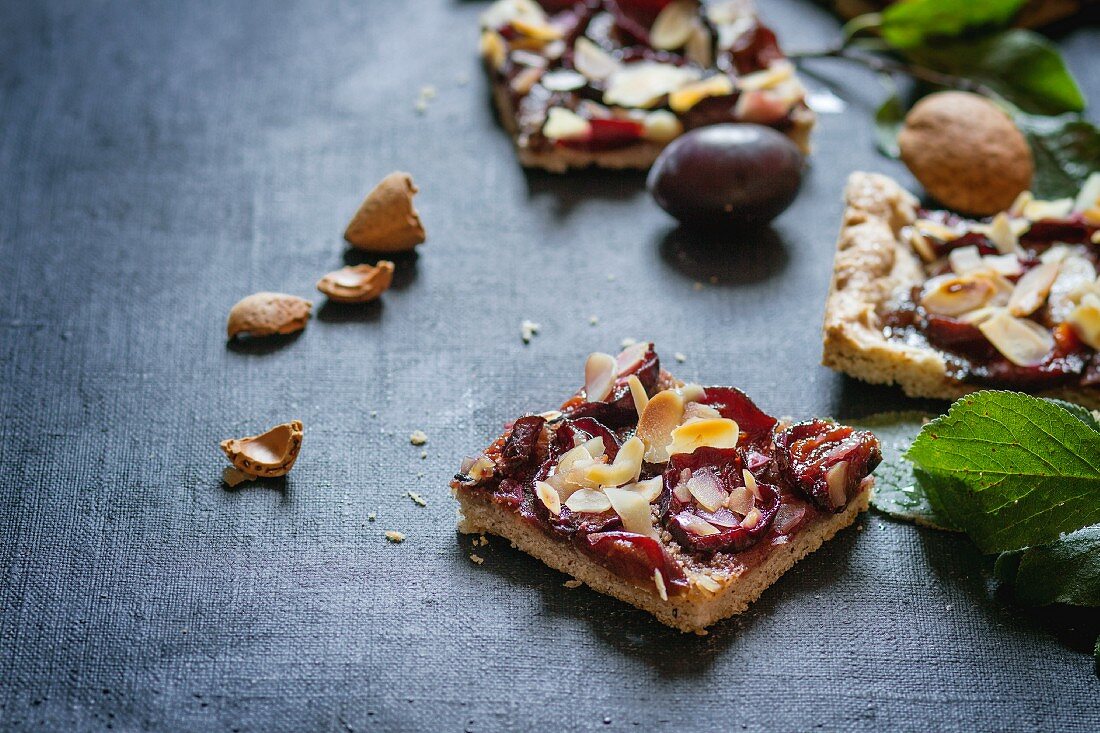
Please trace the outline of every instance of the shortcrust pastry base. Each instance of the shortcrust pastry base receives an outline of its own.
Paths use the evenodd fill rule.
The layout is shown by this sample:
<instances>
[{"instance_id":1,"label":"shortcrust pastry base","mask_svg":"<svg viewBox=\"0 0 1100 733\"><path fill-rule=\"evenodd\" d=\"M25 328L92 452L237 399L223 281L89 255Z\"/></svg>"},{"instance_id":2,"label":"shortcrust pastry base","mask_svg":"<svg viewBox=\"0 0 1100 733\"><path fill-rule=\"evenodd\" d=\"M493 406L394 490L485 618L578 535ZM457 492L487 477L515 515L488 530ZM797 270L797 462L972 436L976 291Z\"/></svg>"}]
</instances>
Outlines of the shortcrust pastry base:
<instances>
[{"instance_id":1,"label":"shortcrust pastry base","mask_svg":"<svg viewBox=\"0 0 1100 733\"><path fill-rule=\"evenodd\" d=\"M845 192L846 206L836 249L832 282L825 309L822 364L870 383L899 385L908 396L952 400L985 387L979 384L964 384L949 378L943 357L936 349L887 339L882 329L879 316L896 294L924 283L926 279L921 260L901 235L901 229L916 220L917 199L891 178L878 174L855 172L849 177ZM1062 388L1046 391L1042 395L1068 400L1100 410L1100 389Z\"/></svg>"},{"instance_id":2,"label":"shortcrust pastry base","mask_svg":"<svg viewBox=\"0 0 1100 733\"><path fill-rule=\"evenodd\" d=\"M495 504L487 493L459 490L455 492L460 505L459 531L467 534L490 533L507 538L518 548L549 566L583 582L599 592L620 599L654 615L661 622L682 631L706 634L705 628L722 619L741 613L794 564L816 550L839 531L853 523L857 516L868 508L872 482L851 500L843 512L817 519L802 529L786 544L773 546L767 557L738 576L727 581L716 594L693 585L684 593L662 601L653 584L643 588L621 578L599 564L569 543L552 538L514 513Z\"/></svg>"}]
</instances>

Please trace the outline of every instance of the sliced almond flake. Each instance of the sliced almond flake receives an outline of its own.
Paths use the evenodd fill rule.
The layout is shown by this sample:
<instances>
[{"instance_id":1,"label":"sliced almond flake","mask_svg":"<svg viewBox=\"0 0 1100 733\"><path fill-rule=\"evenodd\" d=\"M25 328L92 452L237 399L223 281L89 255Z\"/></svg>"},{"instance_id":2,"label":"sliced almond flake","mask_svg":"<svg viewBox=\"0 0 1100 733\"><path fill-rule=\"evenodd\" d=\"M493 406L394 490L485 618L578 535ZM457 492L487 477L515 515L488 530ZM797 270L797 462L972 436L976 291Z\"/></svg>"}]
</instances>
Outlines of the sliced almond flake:
<instances>
[{"instance_id":1,"label":"sliced almond flake","mask_svg":"<svg viewBox=\"0 0 1100 733\"><path fill-rule=\"evenodd\" d=\"M547 118L542 129L543 135L550 140L582 140L588 138L592 131L591 122L571 110L561 107L551 107L547 113Z\"/></svg>"},{"instance_id":2,"label":"sliced almond flake","mask_svg":"<svg viewBox=\"0 0 1100 733\"><path fill-rule=\"evenodd\" d=\"M539 82L544 72L542 68L536 67L527 67L514 76L509 83L510 88L518 95L522 96L529 93L535 84Z\"/></svg>"},{"instance_id":3,"label":"sliced almond flake","mask_svg":"<svg viewBox=\"0 0 1100 733\"><path fill-rule=\"evenodd\" d=\"M977 326L994 347L1007 359L1018 366L1030 367L1040 365L1055 346L1053 336L1049 331L1033 321L1014 317L1005 310Z\"/></svg>"},{"instance_id":4,"label":"sliced almond flake","mask_svg":"<svg viewBox=\"0 0 1100 733\"><path fill-rule=\"evenodd\" d=\"M794 76L794 66L789 60L781 59L772 62L766 69L748 74L739 78L738 83L739 88L746 91L757 91L775 88Z\"/></svg>"},{"instance_id":5,"label":"sliced almond flake","mask_svg":"<svg viewBox=\"0 0 1100 733\"><path fill-rule=\"evenodd\" d=\"M561 510L561 505L560 496L555 488L546 482L542 481L536 481L535 486L536 494L544 506L554 515L559 515Z\"/></svg>"},{"instance_id":6,"label":"sliced almond flake","mask_svg":"<svg viewBox=\"0 0 1100 733\"><path fill-rule=\"evenodd\" d=\"M613 487L636 481L640 473L645 449L643 442L635 435L627 440L620 448L612 464L597 464L586 469L585 474L588 480L601 486L609 486Z\"/></svg>"},{"instance_id":7,"label":"sliced almond flake","mask_svg":"<svg viewBox=\"0 0 1100 733\"><path fill-rule=\"evenodd\" d=\"M581 74L570 70L560 69L549 72L543 75L541 79L542 86L551 91L560 92L566 92L576 90L584 87L587 83L587 79Z\"/></svg>"},{"instance_id":8,"label":"sliced almond flake","mask_svg":"<svg viewBox=\"0 0 1100 733\"><path fill-rule=\"evenodd\" d=\"M611 502L603 492L591 489L580 489L571 494L564 505L573 512L582 513L602 513L612 508Z\"/></svg>"},{"instance_id":9,"label":"sliced almond flake","mask_svg":"<svg viewBox=\"0 0 1100 733\"><path fill-rule=\"evenodd\" d=\"M1013 217L1024 217L1027 205L1034 200L1034 196L1030 190L1024 190L1018 194L1014 201L1007 211L1008 214Z\"/></svg>"},{"instance_id":10,"label":"sliced almond flake","mask_svg":"<svg viewBox=\"0 0 1100 733\"><path fill-rule=\"evenodd\" d=\"M621 62L591 40L585 37L579 37L576 42L574 48L574 67L589 80L599 82L607 79L622 68Z\"/></svg>"},{"instance_id":11,"label":"sliced almond flake","mask_svg":"<svg viewBox=\"0 0 1100 733\"><path fill-rule=\"evenodd\" d=\"M655 110L646 114L643 119L644 137L652 142L666 143L679 136L683 131L683 125L675 114L667 110Z\"/></svg>"},{"instance_id":12,"label":"sliced almond flake","mask_svg":"<svg viewBox=\"0 0 1100 733\"><path fill-rule=\"evenodd\" d=\"M704 537L717 534L721 531L716 527L702 518L690 513L682 513L679 517L679 521L683 524L686 529L696 535Z\"/></svg>"},{"instance_id":13,"label":"sliced almond flake","mask_svg":"<svg viewBox=\"0 0 1100 733\"><path fill-rule=\"evenodd\" d=\"M1002 254L1022 254L1019 244L1019 238L1011 223L1011 219L1002 211L995 216L989 227L988 237Z\"/></svg>"},{"instance_id":14,"label":"sliced almond flake","mask_svg":"<svg viewBox=\"0 0 1100 733\"><path fill-rule=\"evenodd\" d=\"M648 503L652 503L659 499L663 488L663 479L661 474L650 479L629 484L623 487L624 490L628 490L638 494L644 498Z\"/></svg>"},{"instance_id":15,"label":"sliced almond flake","mask_svg":"<svg viewBox=\"0 0 1100 733\"><path fill-rule=\"evenodd\" d=\"M914 223L915 228L923 235L931 236L942 241L951 241L962 234L957 229L947 226L933 220L925 219L917 219Z\"/></svg>"},{"instance_id":16,"label":"sliced almond flake","mask_svg":"<svg viewBox=\"0 0 1100 733\"><path fill-rule=\"evenodd\" d=\"M696 501L708 511L713 512L725 505L729 495L719 484L717 477L710 471L705 470L696 472L687 482L687 488Z\"/></svg>"},{"instance_id":17,"label":"sliced almond flake","mask_svg":"<svg viewBox=\"0 0 1100 733\"><path fill-rule=\"evenodd\" d=\"M734 85L731 79L724 74L717 74L701 80L687 84L669 94L669 106L674 112L683 113L689 110L703 100L710 97L729 95L734 91Z\"/></svg>"},{"instance_id":18,"label":"sliced almond flake","mask_svg":"<svg viewBox=\"0 0 1100 733\"><path fill-rule=\"evenodd\" d=\"M682 454L690 454L699 447L730 448L736 447L739 435L739 428L735 421L725 418L697 420L672 430L671 441L666 450L669 455Z\"/></svg>"},{"instance_id":19,"label":"sliced almond flake","mask_svg":"<svg viewBox=\"0 0 1100 733\"><path fill-rule=\"evenodd\" d=\"M694 30L699 10L698 3L693 0L673 0L662 9L655 19L650 29L649 36L650 44L653 48L670 51L678 49L685 45Z\"/></svg>"},{"instance_id":20,"label":"sliced almond flake","mask_svg":"<svg viewBox=\"0 0 1100 733\"><path fill-rule=\"evenodd\" d=\"M942 275L929 279L925 284L920 297L920 305L930 312L939 315L954 317L983 306L990 302L997 293L997 288L984 272L965 275Z\"/></svg>"},{"instance_id":21,"label":"sliced almond flake","mask_svg":"<svg viewBox=\"0 0 1100 733\"><path fill-rule=\"evenodd\" d=\"M1022 273L1022 268L1019 257L1014 254L1005 254L1003 255L986 255L981 258L981 268L989 270L1003 276L1015 276Z\"/></svg>"},{"instance_id":22,"label":"sliced almond flake","mask_svg":"<svg viewBox=\"0 0 1100 733\"><path fill-rule=\"evenodd\" d=\"M977 246L973 245L954 249L948 254L948 259L952 269L957 274L967 274L970 272L982 269L982 259Z\"/></svg>"},{"instance_id":23,"label":"sliced almond flake","mask_svg":"<svg viewBox=\"0 0 1100 733\"><path fill-rule=\"evenodd\" d=\"M585 365L585 397L590 402L601 402L610 396L618 373L616 358L602 352L594 352L588 356Z\"/></svg>"},{"instance_id":24,"label":"sliced almond flake","mask_svg":"<svg viewBox=\"0 0 1100 733\"><path fill-rule=\"evenodd\" d=\"M1074 198L1063 198L1052 200L1032 200L1025 205L1023 213L1026 218L1032 221L1047 219L1065 218L1071 213L1074 205Z\"/></svg>"},{"instance_id":25,"label":"sliced almond flake","mask_svg":"<svg viewBox=\"0 0 1100 733\"><path fill-rule=\"evenodd\" d=\"M635 408L639 417L643 414L646 407L649 401L648 395L640 380L635 374L631 374L627 379L627 383L629 387Z\"/></svg>"},{"instance_id":26,"label":"sliced almond flake","mask_svg":"<svg viewBox=\"0 0 1100 733\"><path fill-rule=\"evenodd\" d=\"M536 23L546 22L547 15L544 9L534 0L497 0L481 14L480 23L483 28L498 29L503 26L518 19Z\"/></svg>"},{"instance_id":27,"label":"sliced almond flake","mask_svg":"<svg viewBox=\"0 0 1100 733\"><path fill-rule=\"evenodd\" d=\"M928 240L915 228L909 228L908 240L912 248L921 258L924 262L933 262L936 258L935 252Z\"/></svg>"},{"instance_id":28,"label":"sliced almond flake","mask_svg":"<svg viewBox=\"0 0 1100 733\"><path fill-rule=\"evenodd\" d=\"M1092 172L1086 180L1074 202L1072 212L1084 213L1095 210L1100 206L1100 172Z\"/></svg>"},{"instance_id":29,"label":"sliced almond flake","mask_svg":"<svg viewBox=\"0 0 1100 733\"><path fill-rule=\"evenodd\" d=\"M685 402L697 402L705 398L706 395L705 390L702 386L696 383L688 383L676 389Z\"/></svg>"},{"instance_id":30,"label":"sliced almond flake","mask_svg":"<svg viewBox=\"0 0 1100 733\"><path fill-rule=\"evenodd\" d=\"M639 419L636 434L645 444L645 460L652 463L668 461L667 447L671 439L672 431L680 424L684 413L684 398L674 390L667 390L654 395L648 402Z\"/></svg>"},{"instance_id":31,"label":"sliced almond flake","mask_svg":"<svg viewBox=\"0 0 1100 733\"><path fill-rule=\"evenodd\" d=\"M1060 263L1043 263L1033 268L1023 275L1016 284L1007 306L1009 311L1016 316L1027 316L1038 310L1046 301L1052 286L1059 273Z\"/></svg>"},{"instance_id":32,"label":"sliced almond flake","mask_svg":"<svg viewBox=\"0 0 1100 733\"><path fill-rule=\"evenodd\" d=\"M718 48L724 50L732 48L739 39L754 28L756 24L755 20L750 16L740 16L731 21L723 23L715 23L717 32L717 44Z\"/></svg>"},{"instance_id":33,"label":"sliced almond flake","mask_svg":"<svg viewBox=\"0 0 1100 733\"><path fill-rule=\"evenodd\" d=\"M687 60L702 68L711 68L714 64L714 55L713 48L714 40L710 30L698 19L694 19L691 33L685 45L684 54Z\"/></svg>"},{"instance_id":34,"label":"sliced almond flake","mask_svg":"<svg viewBox=\"0 0 1100 733\"><path fill-rule=\"evenodd\" d=\"M760 498L760 492L754 475L747 469L742 469L742 475L746 486L756 498Z\"/></svg>"},{"instance_id":35,"label":"sliced almond flake","mask_svg":"<svg viewBox=\"0 0 1100 733\"><path fill-rule=\"evenodd\" d=\"M654 568L654 581L658 594L663 601L668 601L668 595L663 576L660 569Z\"/></svg>"},{"instance_id":36,"label":"sliced almond flake","mask_svg":"<svg viewBox=\"0 0 1100 733\"><path fill-rule=\"evenodd\" d=\"M520 34L530 39L541 42L550 42L562 39L562 31L556 27L543 20L536 20L532 18L516 18L511 21L511 25L514 30Z\"/></svg>"},{"instance_id":37,"label":"sliced almond flake","mask_svg":"<svg viewBox=\"0 0 1100 733\"><path fill-rule=\"evenodd\" d=\"M849 461L839 461L827 470L825 478L830 500L834 506L839 507L847 504L847 489Z\"/></svg>"},{"instance_id":38,"label":"sliced almond flake","mask_svg":"<svg viewBox=\"0 0 1100 733\"><path fill-rule=\"evenodd\" d=\"M604 493L611 503L612 507L621 520L625 531L657 538L657 533L654 527L649 503L639 494L626 490L614 488L606 488Z\"/></svg>"},{"instance_id":39,"label":"sliced almond flake","mask_svg":"<svg viewBox=\"0 0 1100 733\"><path fill-rule=\"evenodd\" d=\"M498 71L502 70L507 59L507 51L505 43L500 34L493 30L487 30L482 33L480 40L480 54L485 61L493 70Z\"/></svg>"},{"instance_id":40,"label":"sliced almond flake","mask_svg":"<svg viewBox=\"0 0 1100 733\"><path fill-rule=\"evenodd\" d=\"M736 487L730 492L725 506L740 517L744 516L753 508L755 498L753 492L747 487Z\"/></svg>"},{"instance_id":41,"label":"sliced almond flake","mask_svg":"<svg viewBox=\"0 0 1100 733\"><path fill-rule=\"evenodd\" d=\"M624 66L609 77L607 81L607 88L603 96L604 103L610 105L637 108L651 108L666 95L682 86L699 78L701 74L699 70L688 67L679 67L669 64L651 61L640 61Z\"/></svg>"},{"instance_id":42,"label":"sliced almond flake","mask_svg":"<svg viewBox=\"0 0 1100 733\"><path fill-rule=\"evenodd\" d=\"M1100 296L1093 293L1088 293L1082 299L1080 303L1070 314L1068 322L1080 338L1093 349L1100 350Z\"/></svg>"},{"instance_id":43,"label":"sliced almond flake","mask_svg":"<svg viewBox=\"0 0 1100 733\"><path fill-rule=\"evenodd\" d=\"M582 443L583 449L593 458L599 458L605 455L606 447L602 436L596 436Z\"/></svg>"},{"instance_id":44,"label":"sliced almond flake","mask_svg":"<svg viewBox=\"0 0 1100 733\"><path fill-rule=\"evenodd\" d=\"M750 530L756 527L762 517L762 515L758 508L753 507L741 522L741 526Z\"/></svg>"}]
</instances>

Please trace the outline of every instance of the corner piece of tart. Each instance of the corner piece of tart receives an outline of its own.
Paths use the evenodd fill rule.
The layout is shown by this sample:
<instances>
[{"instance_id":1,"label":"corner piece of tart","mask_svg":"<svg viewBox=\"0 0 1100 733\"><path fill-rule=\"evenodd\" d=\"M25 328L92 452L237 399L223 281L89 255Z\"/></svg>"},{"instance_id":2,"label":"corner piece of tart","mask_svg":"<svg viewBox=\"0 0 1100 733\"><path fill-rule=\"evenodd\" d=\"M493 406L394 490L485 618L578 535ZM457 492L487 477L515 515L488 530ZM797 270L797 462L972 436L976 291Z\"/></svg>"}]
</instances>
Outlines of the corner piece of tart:
<instances>
[{"instance_id":1,"label":"corner piece of tart","mask_svg":"<svg viewBox=\"0 0 1100 733\"><path fill-rule=\"evenodd\" d=\"M822 419L790 424L767 415L738 389L683 384L661 369L653 344L640 343L615 356L595 353L585 363L585 386L557 410L520 417L482 454L465 459L451 486L461 506L459 531L502 535L524 551L600 591L644 609L674 628L701 633L716 621L741 612L788 569L850 523L867 508L874 469L882 459L878 440L871 434Z\"/></svg>"},{"instance_id":2,"label":"corner piece of tart","mask_svg":"<svg viewBox=\"0 0 1100 733\"><path fill-rule=\"evenodd\" d=\"M557 172L586 167L647 169L666 145L687 129L723 122L752 122L778 128L807 152L814 119L793 66L780 49L774 33L758 21L752 0L498 0L482 15L480 48L502 124L512 136L521 164Z\"/></svg>"},{"instance_id":3,"label":"corner piece of tart","mask_svg":"<svg viewBox=\"0 0 1100 733\"><path fill-rule=\"evenodd\" d=\"M823 364L871 383L899 384L910 396L952 399L982 388L1006 388L1070 400L1092 408L1100 408L1100 173L1092 175L1076 197L1044 202L1025 191L1008 210L984 221L965 219L948 212L921 209L916 199L893 180L880 174L852 173L846 189L846 207L835 256L832 284L825 311Z\"/></svg>"}]
</instances>

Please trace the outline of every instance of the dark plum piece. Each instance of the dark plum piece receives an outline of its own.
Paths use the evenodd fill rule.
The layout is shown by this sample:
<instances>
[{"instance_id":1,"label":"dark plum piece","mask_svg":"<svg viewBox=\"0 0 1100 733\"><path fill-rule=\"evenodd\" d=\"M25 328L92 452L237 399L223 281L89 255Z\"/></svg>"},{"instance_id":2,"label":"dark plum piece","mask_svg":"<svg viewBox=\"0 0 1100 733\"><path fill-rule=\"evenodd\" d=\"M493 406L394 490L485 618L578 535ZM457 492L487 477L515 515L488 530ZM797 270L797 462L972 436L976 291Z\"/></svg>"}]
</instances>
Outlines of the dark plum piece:
<instances>
[{"instance_id":1,"label":"dark plum piece","mask_svg":"<svg viewBox=\"0 0 1100 733\"><path fill-rule=\"evenodd\" d=\"M948 316L930 315L927 319L925 331L930 343L939 348L982 360L995 358L998 353L977 326Z\"/></svg>"},{"instance_id":2,"label":"dark plum piece","mask_svg":"<svg viewBox=\"0 0 1100 733\"><path fill-rule=\"evenodd\" d=\"M589 120L590 132L587 137L571 140L559 140L557 144L568 148L592 151L610 150L630 145L644 137L645 129L641 123L632 120L595 118Z\"/></svg>"},{"instance_id":3,"label":"dark plum piece","mask_svg":"<svg viewBox=\"0 0 1100 733\"><path fill-rule=\"evenodd\" d=\"M779 47L776 36L773 31L754 22L753 26L740 35L735 41L729 51L719 59L719 67L727 67L726 59L732 60L732 69L742 75L765 69L774 61L785 57ZM724 68L727 72L730 68Z\"/></svg>"},{"instance_id":4,"label":"dark plum piece","mask_svg":"<svg viewBox=\"0 0 1100 733\"><path fill-rule=\"evenodd\" d=\"M653 583L654 570L660 570L668 594L673 595L687 587L687 580L681 565L667 554L659 542L647 536L623 531L613 531L589 534L581 540L581 548L598 559L608 569L639 584Z\"/></svg>"},{"instance_id":5,"label":"dark plum piece","mask_svg":"<svg viewBox=\"0 0 1100 733\"><path fill-rule=\"evenodd\" d=\"M577 435L584 440L596 437L603 437L604 449L609 461L613 461L617 454L620 446L617 437L609 428L594 418L590 417L582 417L575 419L565 419L558 427L553 440L550 458L554 463L566 452L578 444Z\"/></svg>"},{"instance_id":6,"label":"dark plum piece","mask_svg":"<svg viewBox=\"0 0 1100 733\"><path fill-rule=\"evenodd\" d=\"M770 437L777 420L760 409L748 396L738 389L730 387L705 387L705 397L700 402L716 409L725 418L734 420L741 431L747 433L753 442Z\"/></svg>"},{"instance_id":7,"label":"dark plum piece","mask_svg":"<svg viewBox=\"0 0 1100 733\"><path fill-rule=\"evenodd\" d=\"M1097 227L1087 224L1079 213L1066 219L1043 219L1032 223L1028 231L1021 235L1021 243L1025 245L1049 245L1056 241L1071 244L1088 244L1093 233L1097 231Z\"/></svg>"},{"instance_id":8,"label":"dark plum piece","mask_svg":"<svg viewBox=\"0 0 1100 733\"><path fill-rule=\"evenodd\" d=\"M822 509L836 513L842 510L854 490L879 464L882 456L879 443L874 434L824 420L815 420L792 425L779 433L775 440L776 458L782 479L794 489L805 496Z\"/></svg>"},{"instance_id":9,"label":"dark plum piece","mask_svg":"<svg viewBox=\"0 0 1100 733\"><path fill-rule=\"evenodd\" d=\"M498 464L503 475L507 477L515 477L534 467L537 444L546 421L542 416L532 415L516 420L502 450Z\"/></svg>"},{"instance_id":10,"label":"dark plum piece","mask_svg":"<svg viewBox=\"0 0 1100 733\"><path fill-rule=\"evenodd\" d=\"M802 175L803 155L792 141L772 128L754 124L740 123L711 125L688 131L669 144L654 163L647 180L649 191L660 206L684 224L702 227L757 224L769 222L788 207L798 193Z\"/></svg>"},{"instance_id":11,"label":"dark plum piece","mask_svg":"<svg viewBox=\"0 0 1100 733\"><path fill-rule=\"evenodd\" d=\"M933 249L937 257L945 257L953 250L969 246L977 246L980 255L997 255L999 251L990 239L982 233L976 232L968 232L957 238L943 243L933 241Z\"/></svg>"},{"instance_id":12,"label":"dark plum piece","mask_svg":"<svg viewBox=\"0 0 1100 733\"><path fill-rule=\"evenodd\" d=\"M701 447L689 454L680 453L672 455L669 462L669 469L674 470L677 474L685 468L693 472L702 468L711 467L720 470L728 467L739 474L741 469L741 458L736 449L732 448Z\"/></svg>"},{"instance_id":13,"label":"dark plum piece","mask_svg":"<svg viewBox=\"0 0 1100 733\"><path fill-rule=\"evenodd\" d=\"M754 501L754 508L760 512L760 518L752 528L741 526L729 527L716 524L713 516L695 506L690 506L675 514L669 516L666 526L673 538L684 547L701 552L725 552L734 553L748 549L756 543L768 532L780 506L780 495L778 489L772 485L758 482L757 486L760 496ZM711 523L720 530L717 534L701 535L692 531L689 516L692 514Z\"/></svg>"},{"instance_id":14,"label":"dark plum piece","mask_svg":"<svg viewBox=\"0 0 1100 733\"><path fill-rule=\"evenodd\" d=\"M651 342L633 363L619 365L621 370L617 378L610 397L607 401L584 402L564 410L570 419L593 418L612 430L635 425L639 417L626 379L632 375L637 376L648 395L652 396L655 392L660 373L660 362ZM620 359L631 350L627 349L619 355Z\"/></svg>"}]
</instances>

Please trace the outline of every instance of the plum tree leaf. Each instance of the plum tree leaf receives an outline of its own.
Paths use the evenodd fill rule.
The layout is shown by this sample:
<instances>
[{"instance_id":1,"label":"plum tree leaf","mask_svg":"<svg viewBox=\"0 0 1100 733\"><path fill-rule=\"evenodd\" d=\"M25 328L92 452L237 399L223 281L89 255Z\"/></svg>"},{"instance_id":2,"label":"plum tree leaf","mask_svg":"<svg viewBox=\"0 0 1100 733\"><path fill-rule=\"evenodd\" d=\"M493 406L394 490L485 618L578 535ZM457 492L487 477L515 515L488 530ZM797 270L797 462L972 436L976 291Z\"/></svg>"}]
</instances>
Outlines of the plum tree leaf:
<instances>
[{"instance_id":1,"label":"plum tree leaf","mask_svg":"<svg viewBox=\"0 0 1100 733\"><path fill-rule=\"evenodd\" d=\"M1028 140L1035 163L1035 172L1032 188L1037 197L1050 199L1075 196L1089 175L1100 168L1100 129L1075 113L1052 117L1021 114L1015 115L1015 121Z\"/></svg>"},{"instance_id":2,"label":"plum tree leaf","mask_svg":"<svg viewBox=\"0 0 1100 733\"><path fill-rule=\"evenodd\" d=\"M1015 392L981 391L955 401L948 413L927 424L905 455L931 482L925 488L930 504L950 522L966 531L984 553L1002 552L1053 542L1063 533L1100 522L1100 433L1073 413L1050 401Z\"/></svg>"},{"instance_id":3,"label":"plum tree leaf","mask_svg":"<svg viewBox=\"0 0 1100 733\"><path fill-rule=\"evenodd\" d=\"M896 48L908 48L921 45L933 38L954 37L976 28L989 27L1004 27L1015 17L1026 0L970 0L964 3L957 0L909 0L892 4L882 12L880 31L887 43Z\"/></svg>"},{"instance_id":4,"label":"plum tree leaf","mask_svg":"<svg viewBox=\"0 0 1100 733\"><path fill-rule=\"evenodd\" d=\"M996 561L995 572L999 580L1013 584L1016 600L1029 605L1043 605L1058 603L1082 606L1100 606L1100 525L1094 525L1066 535L1049 544L1003 554Z\"/></svg>"}]
</instances>

